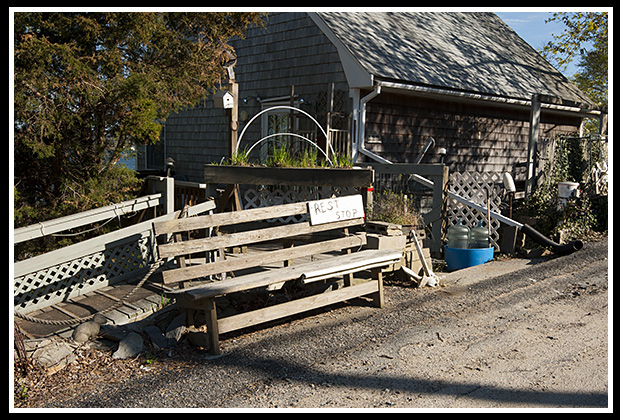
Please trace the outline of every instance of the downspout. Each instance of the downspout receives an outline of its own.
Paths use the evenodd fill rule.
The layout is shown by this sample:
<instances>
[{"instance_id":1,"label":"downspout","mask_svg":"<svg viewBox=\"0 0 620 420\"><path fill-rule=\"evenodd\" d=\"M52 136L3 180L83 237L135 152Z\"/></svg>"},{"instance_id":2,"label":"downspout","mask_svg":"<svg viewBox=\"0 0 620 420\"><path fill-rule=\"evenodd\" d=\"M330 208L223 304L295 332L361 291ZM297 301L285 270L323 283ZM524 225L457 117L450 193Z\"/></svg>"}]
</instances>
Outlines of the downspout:
<instances>
[{"instance_id":1,"label":"downspout","mask_svg":"<svg viewBox=\"0 0 620 420\"><path fill-rule=\"evenodd\" d=\"M360 153L361 153L381 163L390 164L390 161L370 151L365 148L365 135L366 113L367 103L381 93L381 84L377 84L373 91L359 100L358 119L358 128L356 134L356 139L353 160L355 163Z\"/></svg>"}]
</instances>

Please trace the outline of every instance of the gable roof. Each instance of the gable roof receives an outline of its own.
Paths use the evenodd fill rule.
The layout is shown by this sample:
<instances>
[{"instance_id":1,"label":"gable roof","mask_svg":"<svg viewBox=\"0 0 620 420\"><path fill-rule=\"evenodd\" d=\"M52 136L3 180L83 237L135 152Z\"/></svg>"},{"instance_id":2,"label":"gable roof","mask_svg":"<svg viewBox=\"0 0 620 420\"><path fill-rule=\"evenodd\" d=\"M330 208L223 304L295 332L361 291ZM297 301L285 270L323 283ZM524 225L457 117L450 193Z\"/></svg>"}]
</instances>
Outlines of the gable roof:
<instances>
[{"instance_id":1,"label":"gable roof","mask_svg":"<svg viewBox=\"0 0 620 420\"><path fill-rule=\"evenodd\" d=\"M332 41L336 41L340 54L349 57L349 72L357 75L352 87L372 87L372 81L388 81L433 88L526 100L530 100L533 94L543 94L579 104L594 105L590 99L519 36L494 13L452 12L324 12L315 14L320 19L314 19Z\"/></svg>"}]
</instances>

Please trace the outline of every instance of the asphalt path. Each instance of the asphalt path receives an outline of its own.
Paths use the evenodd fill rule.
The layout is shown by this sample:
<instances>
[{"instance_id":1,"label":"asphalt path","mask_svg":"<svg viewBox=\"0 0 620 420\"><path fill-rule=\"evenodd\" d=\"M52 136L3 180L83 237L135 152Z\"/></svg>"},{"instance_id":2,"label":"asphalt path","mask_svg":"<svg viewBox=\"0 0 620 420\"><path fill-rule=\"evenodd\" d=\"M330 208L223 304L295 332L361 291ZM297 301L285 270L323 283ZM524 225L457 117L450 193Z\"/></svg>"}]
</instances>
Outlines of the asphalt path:
<instances>
[{"instance_id":1,"label":"asphalt path","mask_svg":"<svg viewBox=\"0 0 620 420\"><path fill-rule=\"evenodd\" d=\"M370 409L497 408L508 409L531 408L583 408L609 410L608 387L608 243L604 241L586 243L583 249L571 255L543 260L516 259L497 261L445 275L442 287L415 289L402 284L388 284L385 288L385 308L378 309L362 299L324 311L222 338L222 356L214 357L204 353L185 359L183 353L169 352L169 360L161 360L142 374L59 401L49 401L49 407L115 408L169 408L290 409Z\"/></svg>"}]
</instances>

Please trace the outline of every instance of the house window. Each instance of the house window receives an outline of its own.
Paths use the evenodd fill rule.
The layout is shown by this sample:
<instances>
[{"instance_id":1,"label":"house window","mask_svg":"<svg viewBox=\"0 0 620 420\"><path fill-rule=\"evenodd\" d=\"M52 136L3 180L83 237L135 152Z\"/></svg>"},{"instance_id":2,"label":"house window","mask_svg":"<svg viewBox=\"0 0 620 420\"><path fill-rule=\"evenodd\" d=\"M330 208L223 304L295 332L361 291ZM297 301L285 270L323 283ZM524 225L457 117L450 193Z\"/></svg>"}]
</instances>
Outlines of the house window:
<instances>
[{"instance_id":1,"label":"house window","mask_svg":"<svg viewBox=\"0 0 620 420\"><path fill-rule=\"evenodd\" d=\"M291 112L296 115L299 113L288 108L277 108L262 114L261 125L261 138L280 133L297 133L299 128L299 118L294 118L295 129L291 128ZM264 162L274 155L274 151L282 147L286 147L293 154L299 147L299 140L293 136L273 136L262 142L259 147L260 157L261 161ZM274 107L281 106L290 106L290 101L274 101L264 100L262 103L262 110ZM296 102L294 106L299 106Z\"/></svg>"},{"instance_id":2,"label":"house window","mask_svg":"<svg viewBox=\"0 0 620 420\"><path fill-rule=\"evenodd\" d=\"M164 124L160 139L158 142L152 145L145 145L144 148L143 163L144 167L140 169L151 170L165 170L166 137L166 127Z\"/></svg>"}]
</instances>

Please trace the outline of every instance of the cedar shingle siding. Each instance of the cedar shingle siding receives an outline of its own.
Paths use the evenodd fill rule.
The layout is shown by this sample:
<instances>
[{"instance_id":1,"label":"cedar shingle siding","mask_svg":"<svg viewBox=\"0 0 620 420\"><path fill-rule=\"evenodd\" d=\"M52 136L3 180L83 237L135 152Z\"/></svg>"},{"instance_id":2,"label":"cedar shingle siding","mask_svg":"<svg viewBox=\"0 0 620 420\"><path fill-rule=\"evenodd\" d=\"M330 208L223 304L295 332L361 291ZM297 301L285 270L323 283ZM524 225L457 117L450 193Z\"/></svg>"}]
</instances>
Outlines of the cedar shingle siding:
<instances>
[{"instance_id":1,"label":"cedar shingle siding","mask_svg":"<svg viewBox=\"0 0 620 420\"><path fill-rule=\"evenodd\" d=\"M450 165L451 171L512 171L515 164L526 162L529 133L529 111L525 110L518 113L515 109L476 105L385 93L369 102L366 129L366 147L371 151L393 162L409 163L415 161L430 135L436 142L436 147L429 150L425 156L423 163L435 163L439 161L438 148L445 147L447 152L445 163ZM552 122L546 115L541 122L541 137L550 137L563 133L573 133L579 128L580 118L562 117L554 116Z\"/></svg>"}]
</instances>

